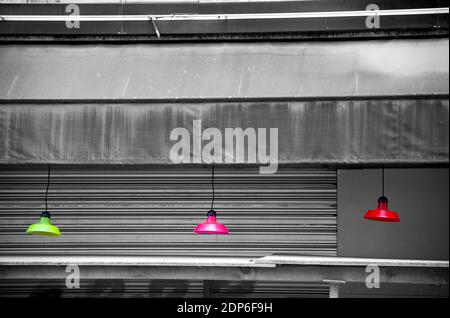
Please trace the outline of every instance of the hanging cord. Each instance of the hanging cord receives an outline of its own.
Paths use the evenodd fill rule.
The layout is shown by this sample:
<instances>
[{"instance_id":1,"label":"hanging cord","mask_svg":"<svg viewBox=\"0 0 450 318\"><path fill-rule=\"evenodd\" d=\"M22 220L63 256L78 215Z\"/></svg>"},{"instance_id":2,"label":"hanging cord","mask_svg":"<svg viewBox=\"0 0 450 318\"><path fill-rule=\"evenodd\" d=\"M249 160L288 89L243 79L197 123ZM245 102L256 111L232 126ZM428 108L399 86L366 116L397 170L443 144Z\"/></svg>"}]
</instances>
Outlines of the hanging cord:
<instances>
[{"instance_id":1,"label":"hanging cord","mask_svg":"<svg viewBox=\"0 0 450 318\"><path fill-rule=\"evenodd\" d=\"M214 179L214 168L215 168L213 164L212 167L212 180L211 178L212 186L212 197L211 206L211 210L213 210L215 196Z\"/></svg>"},{"instance_id":2,"label":"hanging cord","mask_svg":"<svg viewBox=\"0 0 450 318\"><path fill-rule=\"evenodd\" d=\"M45 196L45 211L48 211L48 196L50 181L50 172L51 166L49 163L48 168L47 185Z\"/></svg>"},{"instance_id":3,"label":"hanging cord","mask_svg":"<svg viewBox=\"0 0 450 318\"><path fill-rule=\"evenodd\" d=\"M385 194L385 189L384 184L385 186L385 181L384 181L385 179L384 166L382 166L382 195L384 198Z\"/></svg>"}]
</instances>

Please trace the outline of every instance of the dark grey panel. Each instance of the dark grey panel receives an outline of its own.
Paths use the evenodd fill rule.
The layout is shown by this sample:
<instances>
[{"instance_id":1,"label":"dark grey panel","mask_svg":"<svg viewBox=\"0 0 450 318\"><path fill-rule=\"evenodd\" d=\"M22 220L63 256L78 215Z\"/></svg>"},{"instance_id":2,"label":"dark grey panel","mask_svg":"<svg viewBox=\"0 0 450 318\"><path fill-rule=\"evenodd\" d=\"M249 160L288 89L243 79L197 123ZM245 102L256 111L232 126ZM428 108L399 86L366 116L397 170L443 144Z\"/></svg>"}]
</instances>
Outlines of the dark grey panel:
<instances>
[{"instance_id":1,"label":"dark grey panel","mask_svg":"<svg viewBox=\"0 0 450 318\"><path fill-rule=\"evenodd\" d=\"M339 256L391 258L449 260L449 169L385 169L385 193L389 200L389 207L398 213L401 220L400 223L388 223L369 221L362 218L367 210L376 208L377 200L381 193L381 170L354 169L356 170L338 170L339 250Z\"/></svg>"},{"instance_id":2,"label":"dark grey panel","mask_svg":"<svg viewBox=\"0 0 450 318\"><path fill-rule=\"evenodd\" d=\"M449 288L448 284L438 285L426 285L406 284L408 285L400 284L385 284L381 283L379 289L374 288L369 290L364 284L352 283L348 283L340 286L340 297L345 298L418 298L438 298L449 297Z\"/></svg>"},{"instance_id":3,"label":"dark grey panel","mask_svg":"<svg viewBox=\"0 0 450 318\"><path fill-rule=\"evenodd\" d=\"M186 3L155 3L151 4L139 3L78 3L81 15L132 14L144 15L189 13L208 14L258 13L277 12L319 12L342 11L356 11L365 10L369 3L358 0L321 0L303 1L267 2L207 3L196 2ZM163 36L177 34L228 34L237 33L304 32L321 31L325 32L367 30L364 16L355 18L319 18L311 19L259 20L235 21L231 20L208 22L203 21L189 22L158 22L159 28ZM40 22L0 22L0 34L5 34L68 35L66 36L93 34L100 35L142 35L155 34L151 23L145 22L107 22L100 23L82 22L79 28L68 29L63 22L52 23ZM380 26L382 30L421 29L448 29L448 14L417 16L385 16L381 18ZM0 14L9 15L66 15L65 9L68 3L52 4L0 4ZM440 0L398 0L394 1L384 0L377 0L377 4L381 10L429 8L449 6L447 2Z\"/></svg>"}]
</instances>

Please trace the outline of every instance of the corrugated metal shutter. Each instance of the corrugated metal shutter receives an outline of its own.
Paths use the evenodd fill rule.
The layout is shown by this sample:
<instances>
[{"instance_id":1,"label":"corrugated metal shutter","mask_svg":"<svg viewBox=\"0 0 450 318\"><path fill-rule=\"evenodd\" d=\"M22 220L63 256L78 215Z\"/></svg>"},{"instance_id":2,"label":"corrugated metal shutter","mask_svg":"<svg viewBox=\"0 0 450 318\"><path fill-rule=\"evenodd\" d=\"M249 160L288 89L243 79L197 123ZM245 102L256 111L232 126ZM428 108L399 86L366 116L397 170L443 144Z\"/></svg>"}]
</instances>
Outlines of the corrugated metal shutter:
<instances>
[{"instance_id":1,"label":"corrugated metal shutter","mask_svg":"<svg viewBox=\"0 0 450 318\"><path fill-rule=\"evenodd\" d=\"M204 220L211 201L211 168L206 166L88 166L52 166L51 182L49 196L49 210L52 214L53 223L60 227L63 236L58 238L29 236L24 234L28 224L36 222L43 208L47 174L47 165L0 166L0 255L122 255L261 256L277 253L292 253L308 255L336 255L337 248L336 193L336 170L318 170L283 167L274 175L259 175L257 167L217 167L215 177L216 199L215 204L219 221L227 225L232 235L228 236L199 236L192 233L194 226Z\"/></svg>"},{"instance_id":2,"label":"corrugated metal shutter","mask_svg":"<svg viewBox=\"0 0 450 318\"><path fill-rule=\"evenodd\" d=\"M200 281L192 281L176 280L172 281L126 280L87 280L83 279L78 289L67 289L63 281L49 280L16 280L0 281L0 296L7 297L59 297L63 298L82 297L147 297L158 298L175 297L200 298L204 296L204 284ZM315 297L313 298L328 297L329 289L327 285L321 284L311 284L291 282L287 283L265 282L223 282L209 282L210 293L208 297L234 298L281 297L298 298Z\"/></svg>"}]
</instances>

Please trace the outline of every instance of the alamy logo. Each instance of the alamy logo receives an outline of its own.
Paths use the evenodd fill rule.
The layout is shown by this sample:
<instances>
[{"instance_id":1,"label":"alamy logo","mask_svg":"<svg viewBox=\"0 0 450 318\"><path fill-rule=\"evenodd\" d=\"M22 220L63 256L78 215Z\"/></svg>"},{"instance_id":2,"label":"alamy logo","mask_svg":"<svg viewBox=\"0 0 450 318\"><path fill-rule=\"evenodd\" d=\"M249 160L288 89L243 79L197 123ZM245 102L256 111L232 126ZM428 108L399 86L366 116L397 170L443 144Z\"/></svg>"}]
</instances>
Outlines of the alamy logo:
<instances>
[{"instance_id":1,"label":"alamy logo","mask_svg":"<svg viewBox=\"0 0 450 318\"><path fill-rule=\"evenodd\" d=\"M222 131L217 128L210 127L202 131L201 120L193 120L192 142L191 139L191 132L185 128L179 127L172 130L170 136L170 141L177 141L171 148L169 158L174 163L205 163L209 164L214 163L218 164L223 163L252 163L261 165L260 170L260 174L272 174L276 172L278 168L278 128L270 128L268 137L266 128L246 128L245 130L239 127L235 128L224 128L224 137Z\"/></svg>"},{"instance_id":2,"label":"alamy logo","mask_svg":"<svg viewBox=\"0 0 450 318\"><path fill-rule=\"evenodd\" d=\"M371 29L376 28L374 29L379 29L380 27L380 16L376 13L378 13L380 9L378 5L374 4L370 4L366 7L366 11L372 11L376 14L373 16L367 16L366 19L365 23L367 28Z\"/></svg>"},{"instance_id":3,"label":"alamy logo","mask_svg":"<svg viewBox=\"0 0 450 318\"><path fill-rule=\"evenodd\" d=\"M366 277L365 284L368 289L376 288L380 288L380 270L378 265L374 265L368 264L365 270L368 274Z\"/></svg>"},{"instance_id":4,"label":"alamy logo","mask_svg":"<svg viewBox=\"0 0 450 318\"><path fill-rule=\"evenodd\" d=\"M65 269L66 273L69 273L66 278L66 287L70 289L76 288L80 288L80 270L78 265L76 264L68 264Z\"/></svg>"},{"instance_id":5,"label":"alamy logo","mask_svg":"<svg viewBox=\"0 0 450 318\"><path fill-rule=\"evenodd\" d=\"M69 15L73 15L78 16L80 15L80 9L78 5L74 4L70 4L66 6L65 11L67 13L69 13ZM75 20L71 21L66 21L66 28L80 28L80 21L76 21Z\"/></svg>"}]
</instances>

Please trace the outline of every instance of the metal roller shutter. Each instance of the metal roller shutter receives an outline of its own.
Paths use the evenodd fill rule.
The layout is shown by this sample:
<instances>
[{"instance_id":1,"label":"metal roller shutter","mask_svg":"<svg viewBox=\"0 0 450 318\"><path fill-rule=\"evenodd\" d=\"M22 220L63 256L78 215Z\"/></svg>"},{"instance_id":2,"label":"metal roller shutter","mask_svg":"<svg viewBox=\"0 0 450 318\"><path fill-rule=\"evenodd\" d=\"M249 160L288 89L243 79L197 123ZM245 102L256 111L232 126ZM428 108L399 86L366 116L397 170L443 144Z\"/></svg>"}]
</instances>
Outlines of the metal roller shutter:
<instances>
[{"instance_id":1,"label":"metal roller shutter","mask_svg":"<svg viewBox=\"0 0 450 318\"><path fill-rule=\"evenodd\" d=\"M55 280L16 280L0 281L0 296L15 297L59 297L63 298L82 297L140 297L145 296L155 298L177 297L198 298L204 297L204 283L200 281L188 281L182 280L166 281L144 280L83 280L79 289L67 289L63 282ZM312 297L316 298L329 296L329 287L324 284L311 284L292 282L288 283L264 282L229 282L225 281L219 282L209 282L210 293L208 297L236 298L277 297L301 298Z\"/></svg>"},{"instance_id":2,"label":"metal roller shutter","mask_svg":"<svg viewBox=\"0 0 450 318\"><path fill-rule=\"evenodd\" d=\"M60 238L28 236L24 234L28 224L36 222L43 208L47 174L47 165L2 165L0 169L0 255L135 255L246 256L255 257L278 253L292 253L308 255L337 255L337 213L336 170L299 169L291 167L281 167L275 175L259 175L257 167L220 166L216 168L215 181L216 194L215 207L220 222L228 225L231 236L199 236L192 233L194 226L203 221L210 206L211 192L211 168L206 166L155 166L123 165L85 166L53 165L49 196L49 210L52 214L53 223L59 226L63 234Z\"/></svg>"}]
</instances>

